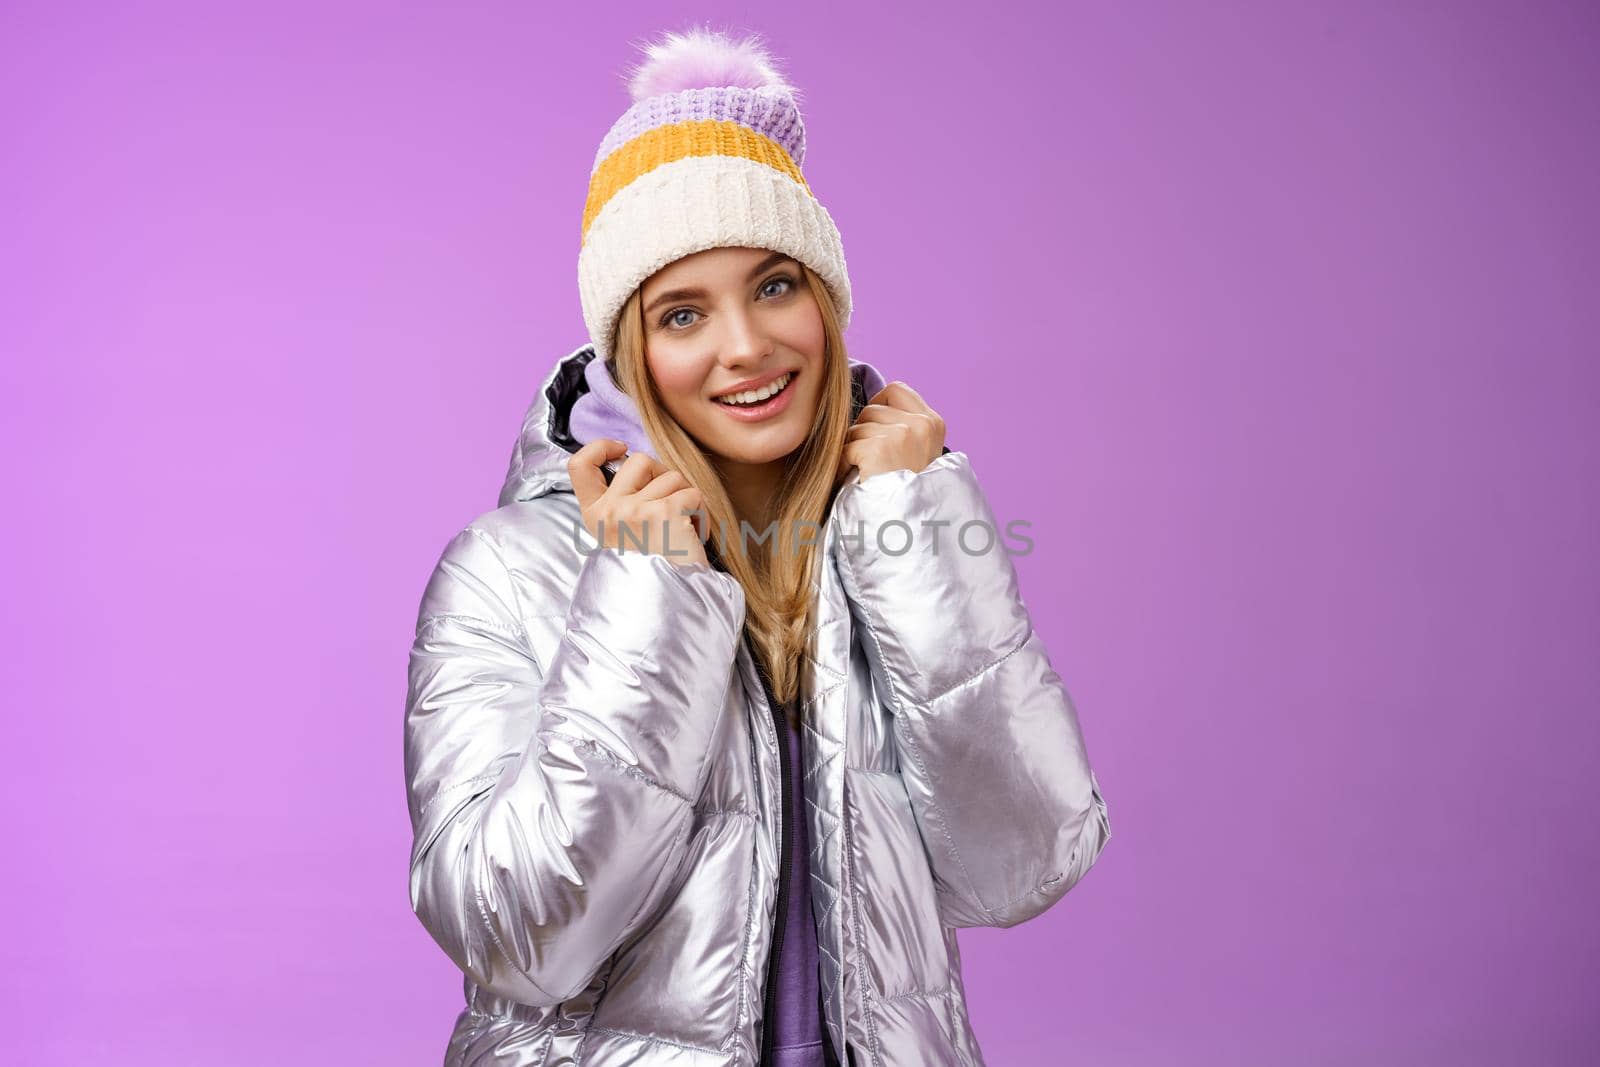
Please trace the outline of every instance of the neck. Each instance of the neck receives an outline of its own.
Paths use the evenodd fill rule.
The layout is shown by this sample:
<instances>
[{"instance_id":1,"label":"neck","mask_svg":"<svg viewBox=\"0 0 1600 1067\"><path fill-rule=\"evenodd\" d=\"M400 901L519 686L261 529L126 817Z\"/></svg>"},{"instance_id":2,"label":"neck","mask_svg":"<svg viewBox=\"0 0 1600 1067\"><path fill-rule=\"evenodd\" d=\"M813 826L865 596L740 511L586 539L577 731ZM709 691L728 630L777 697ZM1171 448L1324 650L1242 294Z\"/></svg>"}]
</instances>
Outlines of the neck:
<instances>
[{"instance_id":1,"label":"neck","mask_svg":"<svg viewBox=\"0 0 1600 1067\"><path fill-rule=\"evenodd\" d=\"M770 519L772 506L785 470L784 460L753 464L718 459L717 466L738 519L749 523L758 533Z\"/></svg>"}]
</instances>

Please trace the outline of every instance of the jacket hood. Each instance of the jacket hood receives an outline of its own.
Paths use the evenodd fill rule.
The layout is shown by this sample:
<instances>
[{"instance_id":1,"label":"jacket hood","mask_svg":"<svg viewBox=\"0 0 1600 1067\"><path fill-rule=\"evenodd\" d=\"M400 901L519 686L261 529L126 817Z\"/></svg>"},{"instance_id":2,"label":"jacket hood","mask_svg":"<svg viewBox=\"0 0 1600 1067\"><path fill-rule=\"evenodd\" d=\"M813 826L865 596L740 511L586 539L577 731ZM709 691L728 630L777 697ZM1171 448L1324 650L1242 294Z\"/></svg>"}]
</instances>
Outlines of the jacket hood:
<instances>
[{"instance_id":1,"label":"jacket hood","mask_svg":"<svg viewBox=\"0 0 1600 1067\"><path fill-rule=\"evenodd\" d=\"M529 500L553 491L572 491L566 467L571 455L587 442L574 432L572 414L578 399L589 393L588 366L597 356L592 342L577 349L558 362L527 409L498 500L499 507L521 500ZM871 364L851 358L849 362L853 383L852 421L870 397L887 384L881 373ZM605 434L637 444L648 440L634 408L627 404L607 404L607 411L617 432Z\"/></svg>"}]
</instances>

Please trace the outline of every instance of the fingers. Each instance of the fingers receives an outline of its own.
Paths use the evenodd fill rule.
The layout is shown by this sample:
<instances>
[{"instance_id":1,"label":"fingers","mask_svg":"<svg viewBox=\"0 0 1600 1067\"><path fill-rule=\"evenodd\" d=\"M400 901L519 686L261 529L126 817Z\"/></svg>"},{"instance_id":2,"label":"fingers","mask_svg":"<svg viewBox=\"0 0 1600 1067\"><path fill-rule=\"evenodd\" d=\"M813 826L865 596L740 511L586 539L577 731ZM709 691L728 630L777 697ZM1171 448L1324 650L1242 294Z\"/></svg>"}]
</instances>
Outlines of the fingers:
<instances>
[{"instance_id":1,"label":"fingers","mask_svg":"<svg viewBox=\"0 0 1600 1067\"><path fill-rule=\"evenodd\" d=\"M689 518L698 538L703 542L709 533L709 521L703 510L704 504L701 492L691 486L672 493L665 498L674 515L684 515ZM699 513L686 515L684 513Z\"/></svg>"},{"instance_id":2,"label":"fingers","mask_svg":"<svg viewBox=\"0 0 1600 1067\"><path fill-rule=\"evenodd\" d=\"M931 409L915 411L883 404L873 404L863 408L858 416L855 424L872 423L894 423L913 424L922 419L932 420L938 417Z\"/></svg>"},{"instance_id":3,"label":"fingers","mask_svg":"<svg viewBox=\"0 0 1600 1067\"><path fill-rule=\"evenodd\" d=\"M938 455L943 443L944 429L942 421L936 413L915 412L878 406L864 409L865 417L848 428L835 475L835 485L846 476L851 466L860 467L865 478L877 471L894 469L921 470Z\"/></svg>"},{"instance_id":4,"label":"fingers","mask_svg":"<svg viewBox=\"0 0 1600 1067\"><path fill-rule=\"evenodd\" d=\"M905 431L901 421L902 415L890 414L889 409L879 406L863 408L862 418L847 429L844 446L834 476L835 485L847 477L850 469L860 464L863 459L860 443L875 438L892 437ZM867 413L874 411L875 415L869 418Z\"/></svg>"},{"instance_id":5,"label":"fingers","mask_svg":"<svg viewBox=\"0 0 1600 1067\"><path fill-rule=\"evenodd\" d=\"M862 409L850 430L850 436L873 436L864 427L876 427L882 430L906 431L933 446L935 452L942 447L946 428L942 416L922 403L917 395L902 383L894 383L903 387L904 391L891 393L889 387L879 393L878 397L893 400L894 404L878 403L869 404Z\"/></svg>"},{"instance_id":6,"label":"fingers","mask_svg":"<svg viewBox=\"0 0 1600 1067\"><path fill-rule=\"evenodd\" d=\"M835 476L835 487L848 478L852 470L861 468L865 477L865 464L871 465L874 460L864 439L846 443Z\"/></svg>"},{"instance_id":7,"label":"fingers","mask_svg":"<svg viewBox=\"0 0 1600 1067\"><path fill-rule=\"evenodd\" d=\"M626 451L626 446L622 441L601 438L588 443L574 453L568 463L568 474L580 506L586 508L607 491L607 485L600 467Z\"/></svg>"},{"instance_id":8,"label":"fingers","mask_svg":"<svg viewBox=\"0 0 1600 1067\"><path fill-rule=\"evenodd\" d=\"M890 383L869 399L869 405L881 405L909 412L931 413L932 410L915 390L903 381L897 380Z\"/></svg>"},{"instance_id":9,"label":"fingers","mask_svg":"<svg viewBox=\"0 0 1600 1067\"><path fill-rule=\"evenodd\" d=\"M686 477L676 470L663 469L638 494L642 499L651 500L667 497L691 485Z\"/></svg>"},{"instance_id":10,"label":"fingers","mask_svg":"<svg viewBox=\"0 0 1600 1067\"><path fill-rule=\"evenodd\" d=\"M899 432L897 428L904 425L898 422L861 422L851 426L847 431L845 440L849 441L864 438L889 435Z\"/></svg>"},{"instance_id":11,"label":"fingers","mask_svg":"<svg viewBox=\"0 0 1600 1067\"><path fill-rule=\"evenodd\" d=\"M622 463L611 483L611 490L618 495L637 492L646 486L664 468L650 456L641 452L634 452Z\"/></svg>"},{"instance_id":12,"label":"fingers","mask_svg":"<svg viewBox=\"0 0 1600 1067\"><path fill-rule=\"evenodd\" d=\"M710 528L702 494L685 476L643 452L635 452L622 461L608 486L601 467L628 452L625 443L614 439L597 439L581 447L568 461L568 471L590 533L608 547L622 547L622 530L632 531L630 539L634 547L654 545L682 545L685 532L695 538L685 552L675 548L668 553L674 562L705 562L704 544Z\"/></svg>"}]
</instances>

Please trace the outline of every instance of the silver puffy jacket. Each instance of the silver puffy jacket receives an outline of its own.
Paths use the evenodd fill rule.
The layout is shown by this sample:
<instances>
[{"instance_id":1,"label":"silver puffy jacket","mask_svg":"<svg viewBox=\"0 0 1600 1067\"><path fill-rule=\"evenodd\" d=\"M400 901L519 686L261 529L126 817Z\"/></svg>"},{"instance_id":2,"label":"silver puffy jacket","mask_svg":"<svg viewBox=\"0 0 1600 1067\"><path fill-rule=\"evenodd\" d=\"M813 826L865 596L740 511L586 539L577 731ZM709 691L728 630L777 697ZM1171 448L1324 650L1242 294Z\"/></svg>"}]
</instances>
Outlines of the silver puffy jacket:
<instances>
[{"instance_id":1,"label":"silver puffy jacket","mask_svg":"<svg viewBox=\"0 0 1600 1067\"><path fill-rule=\"evenodd\" d=\"M576 443L566 423L593 349L586 345L560 361L529 409L498 504L450 540L425 589L409 664L404 763L413 836L409 898L423 926L464 973L466 1003L447 1045L446 1065L758 1065L774 932L779 929L782 805L790 772L767 690L742 633L744 591L724 570L635 551L593 550L565 469ZM1110 837L1107 810L1088 760L1075 708L1030 621L1002 538L986 555L956 549L955 534L965 522L996 522L964 453L950 450L923 469L852 478L839 493L824 534L816 657L805 665L816 697L804 707L804 783L826 1036L853 1064L889 1067L983 1064L966 1010L955 927L1014 925L1042 913L1082 878ZM852 360L858 406L883 380L870 365ZM885 522L946 522L938 538L906 532Z\"/></svg>"}]
</instances>

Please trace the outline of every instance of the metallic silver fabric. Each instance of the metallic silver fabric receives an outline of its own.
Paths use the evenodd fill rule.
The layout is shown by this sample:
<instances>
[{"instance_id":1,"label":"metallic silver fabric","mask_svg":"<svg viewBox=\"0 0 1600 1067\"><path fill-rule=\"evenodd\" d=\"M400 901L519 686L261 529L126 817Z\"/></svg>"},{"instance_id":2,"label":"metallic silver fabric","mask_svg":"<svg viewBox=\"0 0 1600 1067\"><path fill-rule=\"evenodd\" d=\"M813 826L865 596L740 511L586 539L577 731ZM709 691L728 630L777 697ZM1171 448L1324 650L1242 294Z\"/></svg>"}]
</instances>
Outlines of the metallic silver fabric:
<instances>
[{"instance_id":1,"label":"metallic silver fabric","mask_svg":"<svg viewBox=\"0 0 1600 1067\"><path fill-rule=\"evenodd\" d=\"M498 506L449 541L425 589L409 661L404 753L411 826L410 901L421 923L464 974L465 1006L447 1043L446 1067L660 1064L676 1067L755 1066L778 880L779 739L742 632L744 593L733 577L702 564L679 566L658 555L587 548L560 441L589 346L561 360L528 412ZM806 664L815 697L802 711L808 752L803 770L825 1021L834 1048L871 1067L975 1067L984 1063L966 1013L956 927L1016 925L1046 910L1082 878L1111 836L1107 810L1088 760L1075 708L1031 623L1004 547L977 556L956 548L954 532L974 518L998 527L964 452L950 451L919 472L896 471L851 481L839 492L823 542L816 653ZM919 535L903 555L879 551L875 531L887 520L949 522L938 541ZM898 528L883 538L892 550L907 542Z\"/></svg>"}]
</instances>

